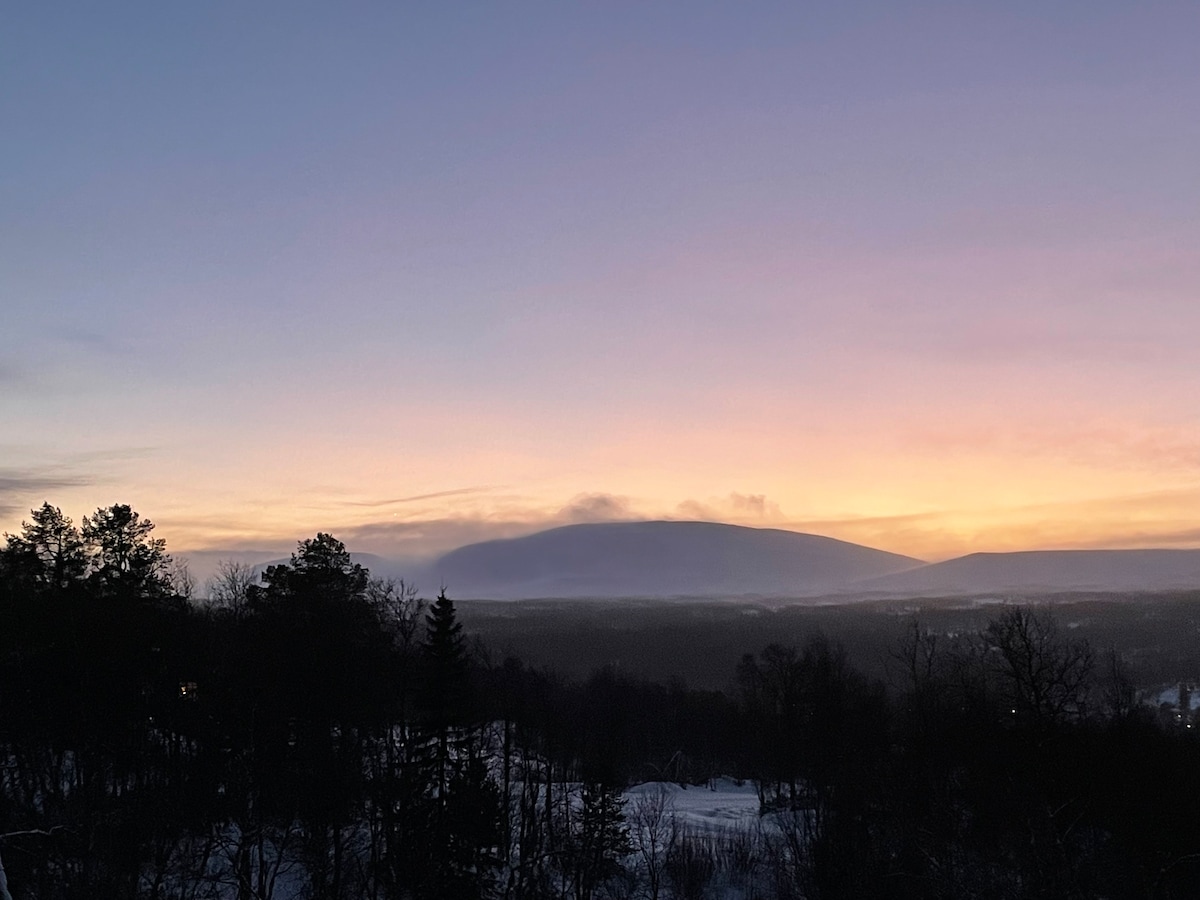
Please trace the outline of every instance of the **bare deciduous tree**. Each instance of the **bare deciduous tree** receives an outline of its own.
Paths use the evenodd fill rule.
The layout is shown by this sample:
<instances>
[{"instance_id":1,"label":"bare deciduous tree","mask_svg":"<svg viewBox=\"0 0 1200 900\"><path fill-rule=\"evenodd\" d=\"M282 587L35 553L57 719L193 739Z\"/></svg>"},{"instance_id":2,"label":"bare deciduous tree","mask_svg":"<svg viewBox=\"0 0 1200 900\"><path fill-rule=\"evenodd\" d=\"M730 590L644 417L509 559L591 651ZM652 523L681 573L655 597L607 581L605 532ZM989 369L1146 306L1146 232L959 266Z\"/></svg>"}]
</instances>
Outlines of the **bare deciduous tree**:
<instances>
[{"instance_id":1,"label":"bare deciduous tree","mask_svg":"<svg viewBox=\"0 0 1200 900\"><path fill-rule=\"evenodd\" d=\"M416 585L403 580L373 578L367 584L367 599L375 609L384 625L392 635L397 647L406 653L412 649L428 602L419 597Z\"/></svg>"},{"instance_id":2,"label":"bare deciduous tree","mask_svg":"<svg viewBox=\"0 0 1200 900\"><path fill-rule=\"evenodd\" d=\"M241 617L245 610L251 587L258 581L254 568L246 563L230 560L222 560L218 565L215 573L207 583L207 593L211 604L216 608L229 611L236 617Z\"/></svg>"},{"instance_id":3,"label":"bare deciduous tree","mask_svg":"<svg viewBox=\"0 0 1200 900\"><path fill-rule=\"evenodd\" d=\"M628 819L633 847L645 866L649 900L658 900L662 884L665 865L676 844L678 833L678 827L671 797L664 785L658 785L653 789L639 794L632 802Z\"/></svg>"},{"instance_id":4,"label":"bare deciduous tree","mask_svg":"<svg viewBox=\"0 0 1200 900\"><path fill-rule=\"evenodd\" d=\"M190 602L194 599L196 587L196 579L191 572L187 558L181 556L173 557L168 567L167 576L175 595Z\"/></svg>"},{"instance_id":5,"label":"bare deciduous tree","mask_svg":"<svg viewBox=\"0 0 1200 900\"><path fill-rule=\"evenodd\" d=\"M1093 654L1086 641L1071 641L1062 635L1052 614L1014 605L991 623L982 635L992 663L1003 687L1013 715L1034 724L1044 725L1082 717L1086 711L1087 700L1092 686Z\"/></svg>"}]
</instances>

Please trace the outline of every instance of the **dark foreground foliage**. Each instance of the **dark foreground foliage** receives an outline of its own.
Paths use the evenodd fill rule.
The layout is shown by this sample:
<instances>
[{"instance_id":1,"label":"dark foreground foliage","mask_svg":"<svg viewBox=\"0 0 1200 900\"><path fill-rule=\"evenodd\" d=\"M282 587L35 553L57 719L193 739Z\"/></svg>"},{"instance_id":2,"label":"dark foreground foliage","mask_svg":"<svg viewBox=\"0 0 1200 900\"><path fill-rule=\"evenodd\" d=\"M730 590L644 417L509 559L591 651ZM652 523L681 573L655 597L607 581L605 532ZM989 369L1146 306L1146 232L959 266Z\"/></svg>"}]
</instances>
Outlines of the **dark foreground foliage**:
<instances>
[{"instance_id":1,"label":"dark foreground foliage","mask_svg":"<svg viewBox=\"0 0 1200 900\"><path fill-rule=\"evenodd\" d=\"M201 603L146 521L124 505L99 510L78 527L48 504L0 552L0 890L18 898L491 898L694 897L829 898L1171 898L1200 896L1200 746L1185 720L1166 728L1137 707L1120 658L1095 655L1044 611L1005 606L981 629L950 635L912 622L887 655L888 682L861 674L839 643L817 635L796 645L750 647L722 692L651 683L605 668L574 682L473 646L449 597L426 602L410 586L373 579L329 534L302 542L290 561L257 574L228 565ZM627 809L621 791L640 780L698 783L722 774L754 780L764 816L754 833L688 834L651 795Z\"/></svg>"}]
</instances>

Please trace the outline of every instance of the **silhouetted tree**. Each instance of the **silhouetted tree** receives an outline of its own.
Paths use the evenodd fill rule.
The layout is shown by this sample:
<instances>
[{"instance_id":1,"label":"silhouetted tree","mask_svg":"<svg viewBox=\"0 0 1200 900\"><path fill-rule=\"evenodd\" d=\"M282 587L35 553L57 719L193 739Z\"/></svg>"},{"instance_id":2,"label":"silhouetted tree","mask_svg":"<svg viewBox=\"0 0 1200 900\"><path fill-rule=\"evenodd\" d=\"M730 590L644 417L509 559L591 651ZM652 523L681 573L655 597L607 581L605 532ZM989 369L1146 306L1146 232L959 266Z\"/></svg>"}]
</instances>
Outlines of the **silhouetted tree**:
<instances>
[{"instance_id":1,"label":"silhouetted tree","mask_svg":"<svg viewBox=\"0 0 1200 900\"><path fill-rule=\"evenodd\" d=\"M116 504L110 507L98 509L92 517L84 517L81 532L88 551L92 579L101 593L110 596L118 595L126 598L167 596L170 592L169 563L165 540L151 537L154 527L152 521L143 519L129 505Z\"/></svg>"},{"instance_id":2,"label":"silhouetted tree","mask_svg":"<svg viewBox=\"0 0 1200 900\"><path fill-rule=\"evenodd\" d=\"M217 564L216 571L206 584L205 589L209 603L217 610L227 613L237 619L241 619L246 613L251 590L259 580L254 568L246 563L230 560L222 560Z\"/></svg>"},{"instance_id":3,"label":"silhouetted tree","mask_svg":"<svg viewBox=\"0 0 1200 900\"><path fill-rule=\"evenodd\" d=\"M995 668L1013 716L1036 725L1048 725L1082 717L1085 713L1091 689L1094 663L1092 652L1086 641L1072 641L1062 635L1052 614L1014 605L988 625L983 634L986 645L993 653Z\"/></svg>"},{"instance_id":4,"label":"silhouetted tree","mask_svg":"<svg viewBox=\"0 0 1200 900\"><path fill-rule=\"evenodd\" d=\"M304 823L303 852L314 898L337 898L345 891L347 842L366 796L364 757L389 719L391 686L383 675L388 669L389 640L368 595L369 572L351 558L343 543L325 532L300 543L288 563L270 566L262 574L262 584L247 588L246 632L253 647L242 680L252 688L249 708L242 711L244 752L251 767L256 806L264 807L281 827L296 817Z\"/></svg>"},{"instance_id":5,"label":"silhouetted tree","mask_svg":"<svg viewBox=\"0 0 1200 900\"><path fill-rule=\"evenodd\" d=\"M468 664L461 623L457 621L454 605L443 589L426 616L426 636L422 648L423 661L422 704L426 725L436 740L434 759L435 787L438 796L444 796L450 772L457 727L465 724L469 684Z\"/></svg>"},{"instance_id":6,"label":"silhouetted tree","mask_svg":"<svg viewBox=\"0 0 1200 900\"><path fill-rule=\"evenodd\" d=\"M486 759L490 752L475 716L470 663L454 605L443 589L426 614L426 633L422 648L421 704L424 730L428 737L425 761L431 782L431 807L432 846L428 863L427 897L475 898L485 896L495 878L501 842L502 797L489 776Z\"/></svg>"},{"instance_id":7,"label":"silhouetted tree","mask_svg":"<svg viewBox=\"0 0 1200 900\"><path fill-rule=\"evenodd\" d=\"M23 522L20 535L5 535L7 544L6 551L11 566L22 569L40 586L60 591L81 580L85 574L87 563L83 538L70 519L57 508L46 502L41 508L31 511L32 522Z\"/></svg>"},{"instance_id":8,"label":"silhouetted tree","mask_svg":"<svg viewBox=\"0 0 1200 900\"><path fill-rule=\"evenodd\" d=\"M582 787L581 804L578 817L569 833L565 859L575 900L590 900L599 888L622 872L621 859L632 851L620 788L588 780Z\"/></svg>"}]
</instances>

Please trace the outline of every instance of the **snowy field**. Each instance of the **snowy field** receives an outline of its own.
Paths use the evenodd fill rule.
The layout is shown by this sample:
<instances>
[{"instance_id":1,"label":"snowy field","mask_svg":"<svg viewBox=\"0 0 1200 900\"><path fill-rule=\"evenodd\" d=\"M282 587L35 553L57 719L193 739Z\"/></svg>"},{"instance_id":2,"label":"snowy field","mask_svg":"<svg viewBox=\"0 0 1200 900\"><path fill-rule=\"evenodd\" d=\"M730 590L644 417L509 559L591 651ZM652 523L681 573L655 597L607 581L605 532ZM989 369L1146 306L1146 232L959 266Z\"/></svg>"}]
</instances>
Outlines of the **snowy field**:
<instances>
[{"instance_id":1,"label":"snowy field","mask_svg":"<svg viewBox=\"0 0 1200 900\"><path fill-rule=\"evenodd\" d=\"M739 783L731 778L718 778L710 782L708 786L689 786L685 788L673 782L650 782L634 786L625 792L626 811L634 809L639 799L651 795L664 794L667 801L668 812L673 814L679 824L694 832L722 832L730 830L753 829L759 820L759 800L753 783L749 781Z\"/></svg>"}]
</instances>

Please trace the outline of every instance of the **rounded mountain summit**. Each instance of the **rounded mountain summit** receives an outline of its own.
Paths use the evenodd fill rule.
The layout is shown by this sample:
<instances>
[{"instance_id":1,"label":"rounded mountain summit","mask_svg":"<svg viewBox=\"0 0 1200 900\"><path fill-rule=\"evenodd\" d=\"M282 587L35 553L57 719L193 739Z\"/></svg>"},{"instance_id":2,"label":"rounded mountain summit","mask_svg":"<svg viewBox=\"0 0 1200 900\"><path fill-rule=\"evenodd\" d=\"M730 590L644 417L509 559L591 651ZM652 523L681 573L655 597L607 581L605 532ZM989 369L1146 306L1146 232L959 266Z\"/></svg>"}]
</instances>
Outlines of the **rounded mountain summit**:
<instances>
[{"instance_id":1,"label":"rounded mountain summit","mask_svg":"<svg viewBox=\"0 0 1200 900\"><path fill-rule=\"evenodd\" d=\"M569 525L518 538L487 541L462 547L438 559L432 572L457 598L522 599L543 598L800 596L838 590L861 580L881 577L923 565L920 560L822 536L787 531L704 522L648 521Z\"/></svg>"}]
</instances>

